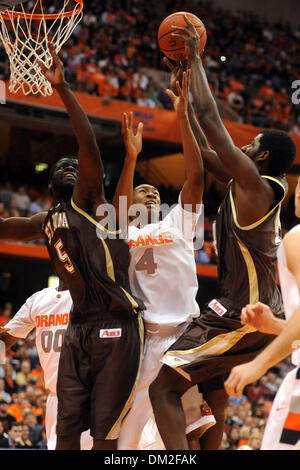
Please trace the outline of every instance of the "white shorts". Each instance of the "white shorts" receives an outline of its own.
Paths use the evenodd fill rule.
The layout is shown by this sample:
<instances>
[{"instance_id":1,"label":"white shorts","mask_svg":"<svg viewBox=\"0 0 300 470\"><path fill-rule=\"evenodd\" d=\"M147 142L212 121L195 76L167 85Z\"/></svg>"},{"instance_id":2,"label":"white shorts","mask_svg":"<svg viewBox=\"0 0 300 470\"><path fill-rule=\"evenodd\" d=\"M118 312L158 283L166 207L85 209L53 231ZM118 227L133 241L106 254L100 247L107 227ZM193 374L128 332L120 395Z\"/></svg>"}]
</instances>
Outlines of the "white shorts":
<instances>
[{"instance_id":1,"label":"white shorts","mask_svg":"<svg viewBox=\"0 0 300 470\"><path fill-rule=\"evenodd\" d=\"M147 449L160 450L162 444L156 426L155 421L151 418L153 413L148 391L150 385L156 378L162 366L160 360L164 352L179 338L186 328L187 324L182 324L177 326L163 325L155 325L146 323L145 327L146 335L144 353L139 380L137 386L135 399L132 408L122 423L121 428L120 436L118 440L118 450L145 450ZM193 420L195 424L189 422L189 432L194 429L197 429L197 421L202 418L199 401L198 411L198 415L194 414ZM193 387L195 395L199 397L198 387Z\"/></svg>"},{"instance_id":2,"label":"white shorts","mask_svg":"<svg viewBox=\"0 0 300 470\"><path fill-rule=\"evenodd\" d=\"M287 374L276 395L270 412L262 441L261 450L300 450L300 365Z\"/></svg>"},{"instance_id":3,"label":"white shorts","mask_svg":"<svg viewBox=\"0 0 300 470\"><path fill-rule=\"evenodd\" d=\"M57 402L58 404L57 395L49 394L47 399L46 410L46 415L45 422L47 441L47 446L48 450L55 450L56 446L56 430L57 408ZM81 450L91 450L93 443L93 439L90 435L89 431L85 431L85 432L81 434L81 439L80 446Z\"/></svg>"}]
</instances>

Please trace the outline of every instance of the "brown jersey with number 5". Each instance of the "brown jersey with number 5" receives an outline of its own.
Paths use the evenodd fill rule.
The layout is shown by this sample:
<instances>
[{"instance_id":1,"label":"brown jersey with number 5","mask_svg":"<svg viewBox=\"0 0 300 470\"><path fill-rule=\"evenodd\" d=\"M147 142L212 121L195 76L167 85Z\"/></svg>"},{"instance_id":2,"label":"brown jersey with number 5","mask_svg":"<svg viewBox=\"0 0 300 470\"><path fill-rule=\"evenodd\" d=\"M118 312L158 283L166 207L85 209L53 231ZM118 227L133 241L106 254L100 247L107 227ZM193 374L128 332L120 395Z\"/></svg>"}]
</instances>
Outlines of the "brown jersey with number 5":
<instances>
[{"instance_id":1,"label":"brown jersey with number 5","mask_svg":"<svg viewBox=\"0 0 300 470\"><path fill-rule=\"evenodd\" d=\"M74 303L74 307L69 320L79 315L84 321L84 315L97 314L104 318L129 315L144 308L143 303L131 294L128 275L128 270L130 258L128 246L123 238L120 230L109 232L99 223L88 214L82 210L71 200L57 205L49 211L44 223L43 230L54 271L58 275L70 292Z\"/></svg>"}]
</instances>

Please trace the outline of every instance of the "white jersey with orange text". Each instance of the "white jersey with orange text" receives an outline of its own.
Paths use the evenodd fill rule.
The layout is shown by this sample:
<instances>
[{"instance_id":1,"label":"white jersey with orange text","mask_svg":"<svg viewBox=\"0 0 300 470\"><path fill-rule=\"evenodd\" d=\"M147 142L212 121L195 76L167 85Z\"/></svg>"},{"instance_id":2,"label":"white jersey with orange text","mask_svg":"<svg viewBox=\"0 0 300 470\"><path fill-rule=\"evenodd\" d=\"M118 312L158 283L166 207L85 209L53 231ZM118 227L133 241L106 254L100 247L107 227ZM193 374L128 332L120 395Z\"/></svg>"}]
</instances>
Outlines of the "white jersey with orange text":
<instances>
[{"instance_id":1,"label":"white jersey with orange text","mask_svg":"<svg viewBox=\"0 0 300 470\"><path fill-rule=\"evenodd\" d=\"M150 420L153 412L148 392L150 384L154 381L162 366L160 360L165 351L181 336L191 319L199 315L199 309L196 299L198 287L193 240L197 222L202 208L199 204L199 212L195 213L182 209L180 197L179 202L160 223L149 224L140 229L133 226L129 226L128 241L131 257L129 272L130 285L133 293L144 302L146 309L142 314L145 321L145 336L144 353L134 401L131 409L122 422L121 431L118 441L118 450L134 450L161 449L161 443L157 436L156 424ZM194 430L201 426L201 407L197 405L191 429ZM195 393L198 397L198 388Z\"/></svg>"},{"instance_id":2,"label":"white jersey with orange text","mask_svg":"<svg viewBox=\"0 0 300 470\"><path fill-rule=\"evenodd\" d=\"M193 241L196 225L201 209L200 204L198 214L182 209L180 196L179 202L162 221L139 228L129 225L128 234L128 241L131 257L129 272L130 284L133 294L142 299L147 309L142 313L145 321L153 323L174 325L191 320L191 318L199 316L199 307L196 301L198 286Z\"/></svg>"},{"instance_id":3,"label":"white jersey with orange text","mask_svg":"<svg viewBox=\"0 0 300 470\"><path fill-rule=\"evenodd\" d=\"M36 327L36 346L41 366L44 372L44 376L45 388L49 390L51 394L56 394L56 388L58 365L61 348L64 336L69 320L70 311L72 307L72 299L68 290L60 291L53 287L49 287L37 292L27 299L24 304L5 327L10 329L8 333L13 336L20 338L25 338Z\"/></svg>"},{"instance_id":4,"label":"white jersey with orange text","mask_svg":"<svg viewBox=\"0 0 300 470\"><path fill-rule=\"evenodd\" d=\"M50 287L37 292L27 299L24 304L10 321L4 326L9 329L8 333L12 336L19 338L25 338L36 327L36 339L35 341L40 363L44 373L45 388L50 392L47 399L45 424L47 439L47 446L48 450L54 450L56 446L57 397L56 392L57 377L60 353L64 336L69 320L70 313L73 303L69 290L59 291L54 287ZM90 450L93 444L93 440L88 430L81 434L80 446L81 450Z\"/></svg>"}]
</instances>

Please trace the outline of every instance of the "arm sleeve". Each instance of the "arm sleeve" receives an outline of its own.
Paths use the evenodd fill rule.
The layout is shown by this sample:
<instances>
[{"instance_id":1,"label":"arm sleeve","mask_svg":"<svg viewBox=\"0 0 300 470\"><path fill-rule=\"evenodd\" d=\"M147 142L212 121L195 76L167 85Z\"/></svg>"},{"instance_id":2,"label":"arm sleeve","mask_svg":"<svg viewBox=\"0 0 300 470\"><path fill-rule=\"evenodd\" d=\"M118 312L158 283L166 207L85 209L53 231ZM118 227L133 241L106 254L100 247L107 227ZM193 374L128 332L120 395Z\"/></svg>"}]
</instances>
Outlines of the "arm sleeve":
<instances>
[{"instance_id":1,"label":"arm sleeve","mask_svg":"<svg viewBox=\"0 0 300 470\"><path fill-rule=\"evenodd\" d=\"M195 236L198 222L200 217L203 213L203 204L197 204L196 212L192 212L192 204L189 204L184 207L182 205L181 196L180 192L178 203L167 215L164 220L177 230L186 240L192 240Z\"/></svg>"}]
</instances>

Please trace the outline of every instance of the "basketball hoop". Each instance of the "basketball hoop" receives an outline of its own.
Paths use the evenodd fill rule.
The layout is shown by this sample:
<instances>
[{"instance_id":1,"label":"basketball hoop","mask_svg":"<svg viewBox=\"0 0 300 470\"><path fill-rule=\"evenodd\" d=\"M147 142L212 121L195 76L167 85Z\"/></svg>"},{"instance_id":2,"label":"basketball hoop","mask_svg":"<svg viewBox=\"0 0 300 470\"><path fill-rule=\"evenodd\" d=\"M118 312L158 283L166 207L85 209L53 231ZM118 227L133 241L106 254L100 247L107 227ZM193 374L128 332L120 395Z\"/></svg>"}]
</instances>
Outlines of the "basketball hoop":
<instances>
[{"instance_id":1,"label":"basketball hoop","mask_svg":"<svg viewBox=\"0 0 300 470\"><path fill-rule=\"evenodd\" d=\"M52 58L48 48L48 42L53 43L56 54L58 53L63 45L69 38L77 25L80 21L83 15L83 0L62 0L63 4L62 9L57 13L44 13L43 0L34 0L35 2L31 12L26 12L24 8L23 4L15 0L6 0L6 4L11 4L13 8L0 11L0 38L2 41L9 59L11 72L9 86L9 90L13 93L17 93L20 89L25 95L32 94L41 94L44 96L51 95L53 92L51 84L45 77L37 62L40 61L48 68L52 65ZM20 3L20 11L16 11L15 3ZM75 4L72 9L68 8L71 3Z\"/></svg>"}]
</instances>

